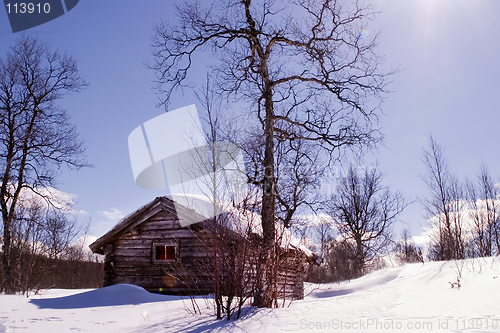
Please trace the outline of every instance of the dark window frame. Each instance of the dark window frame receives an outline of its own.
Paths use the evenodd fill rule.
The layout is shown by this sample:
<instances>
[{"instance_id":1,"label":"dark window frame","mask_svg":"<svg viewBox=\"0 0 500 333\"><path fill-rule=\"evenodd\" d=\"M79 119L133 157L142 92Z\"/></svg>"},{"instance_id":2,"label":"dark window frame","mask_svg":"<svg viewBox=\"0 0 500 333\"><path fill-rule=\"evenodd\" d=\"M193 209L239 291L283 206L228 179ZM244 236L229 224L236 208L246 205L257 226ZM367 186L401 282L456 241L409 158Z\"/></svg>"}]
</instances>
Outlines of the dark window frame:
<instances>
[{"instance_id":1,"label":"dark window frame","mask_svg":"<svg viewBox=\"0 0 500 333\"><path fill-rule=\"evenodd\" d=\"M179 262L180 260L179 246L178 242L172 241L164 241L160 242L153 242L152 247L152 253L151 257L153 263L159 263L157 264L168 263ZM158 253L160 248L164 248L163 255L166 258L161 259L163 253ZM172 247L174 251L173 255L168 255L172 249Z\"/></svg>"}]
</instances>

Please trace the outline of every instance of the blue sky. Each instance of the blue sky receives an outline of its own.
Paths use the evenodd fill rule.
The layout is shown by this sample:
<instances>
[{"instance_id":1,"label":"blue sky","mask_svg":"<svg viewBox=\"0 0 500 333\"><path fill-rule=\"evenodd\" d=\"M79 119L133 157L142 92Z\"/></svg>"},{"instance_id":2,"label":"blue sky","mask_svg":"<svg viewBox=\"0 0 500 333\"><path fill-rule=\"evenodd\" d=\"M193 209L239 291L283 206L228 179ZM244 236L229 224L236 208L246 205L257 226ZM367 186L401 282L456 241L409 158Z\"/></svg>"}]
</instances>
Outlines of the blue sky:
<instances>
[{"instance_id":1,"label":"blue sky","mask_svg":"<svg viewBox=\"0 0 500 333\"><path fill-rule=\"evenodd\" d=\"M426 194L426 188L418 176L425 171L419 157L430 133L445 147L451 165L460 177L473 176L483 161L494 175L500 175L500 159L497 130L500 123L498 92L500 72L500 54L498 14L500 10L500 2L495 0L379 0L373 1L381 12L368 33L381 29L379 53L385 56L385 68L400 69L390 86L391 93L382 106L384 114L379 124L385 137L385 144L366 156L366 165L377 160L386 176L384 183L414 199ZM153 90L154 72L145 68L144 63L152 60L151 40L154 26L162 20L175 23L174 1L150 0L146 1L130 0L82 0L73 10L59 18L26 32L75 57L81 73L91 85L83 92L67 96L60 104L69 111L87 147L87 155L94 168L75 172L64 172L59 190L75 195L79 208L87 213L83 219L91 218L93 235L100 236L111 228L121 215L130 213L159 195L164 195L166 191L142 189L135 185L128 153L127 138L131 131L144 122L164 112L162 108L156 108L157 98ZM426 222L421 205L417 202L407 208L401 219L418 236ZM5 10L0 9L0 54L4 54L18 36L12 33ZM198 102L191 96L178 94L172 101L172 109ZM206 66L202 63L195 69L200 73L205 72Z\"/></svg>"}]
</instances>

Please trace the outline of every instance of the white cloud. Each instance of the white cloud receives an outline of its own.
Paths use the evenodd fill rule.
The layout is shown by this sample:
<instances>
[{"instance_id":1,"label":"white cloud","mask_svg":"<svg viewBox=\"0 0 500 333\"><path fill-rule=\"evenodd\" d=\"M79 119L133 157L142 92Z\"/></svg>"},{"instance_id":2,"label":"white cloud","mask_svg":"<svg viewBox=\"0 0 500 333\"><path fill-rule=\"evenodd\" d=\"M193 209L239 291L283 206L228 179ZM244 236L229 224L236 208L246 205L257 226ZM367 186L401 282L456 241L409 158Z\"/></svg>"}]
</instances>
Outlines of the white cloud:
<instances>
[{"instance_id":1,"label":"white cloud","mask_svg":"<svg viewBox=\"0 0 500 333\"><path fill-rule=\"evenodd\" d=\"M476 228L474 217L477 213L481 214L484 220L486 214L487 216L486 200L477 200L475 208L470 201L465 200L461 200L458 202L454 202L450 204L456 206L452 208L460 207L459 212L454 211L450 213L451 218L454 224L456 218L460 220L461 233L462 240L466 242L472 241L475 236ZM428 226L424 228L424 232L419 236L413 237L415 244L423 246L426 251L428 247L434 237L435 238L439 233L439 221L445 220L443 214L438 214L428 219ZM496 207L500 207L500 200L496 199L489 203L494 205ZM494 213L498 216L498 210Z\"/></svg>"},{"instance_id":2,"label":"white cloud","mask_svg":"<svg viewBox=\"0 0 500 333\"><path fill-rule=\"evenodd\" d=\"M76 240L71 243L71 246L78 248L81 248L84 254L92 254L92 252L89 247L89 245L93 243L98 238L96 237L91 235L85 234L80 237Z\"/></svg>"},{"instance_id":3,"label":"white cloud","mask_svg":"<svg viewBox=\"0 0 500 333\"><path fill-rule=\"evenodd\" d=\"M297 216L293 218L298 222L308 227L317 227L325 223L329 223L332 227L334 226L332 217L326 214L322 213L318 214L307 214L297 215Z\"/></svg>"},{"instance_id":4,"label":"white cloud","mask_svg":"<svg viewBox=\"0 0 500 333\"><path fill-rule=\"evenodd\" d=\"M66 213L79 215L80 214L89 214L82 210L75 209L76 204L75 201L77 197L76 195L64 192L51 187L36 187L34 191L28 188L22 188L18 203L18 204L26 208L36 205L47 209L49 205L48 201L56 208ZM9 184L12 193L15 188L14 184Z\"/></svg>"},{"instance_id":5,"label":"white cloud","mask_svg":"<svg viewBox=\"0 0 500 333\"><path fill-rule=\"evenodd\" d=\"M417 247L426 248L427 248L428 244L430 240L429 235L425 231L422 235L418 236L412 236L412 238L414 242Z\"/></svg>"},{"instance_id":6,"label":"white cloud","mask_svg":"<svg viewBox=\"0 0 500 333\"><path fill-rule=\"evenodd\" d=\"M118 209L112 207L110 211L97 211L102 215L111 220L117 220L121 219L126 215Z\"/></svg>"}]
</instances>

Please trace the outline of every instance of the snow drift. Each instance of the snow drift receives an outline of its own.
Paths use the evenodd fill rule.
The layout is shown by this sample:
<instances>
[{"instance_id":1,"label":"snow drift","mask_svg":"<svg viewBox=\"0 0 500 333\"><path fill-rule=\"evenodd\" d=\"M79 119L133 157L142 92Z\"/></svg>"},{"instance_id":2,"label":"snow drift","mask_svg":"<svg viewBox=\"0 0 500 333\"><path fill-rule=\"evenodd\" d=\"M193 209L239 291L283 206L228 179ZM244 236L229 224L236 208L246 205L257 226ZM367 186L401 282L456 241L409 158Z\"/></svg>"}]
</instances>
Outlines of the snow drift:
<instances>
[{"instance_id":1,"label":"snow drift","mask_svg":"<svg viewBox=\"0 0 500 333\"><path fill-rule=\"evenodd\" d=\"M469 260L412 264L377 271L355 280L321 285L308 284L305 300L292 302L288 307L275 309L257 309L249 307L242 320L228 321L215 320L211 297L197 297L195 306L188 297L170 296L151 294L139 287L128 285L117 285L96 290L45 290L39 295L26 296L16 295L0 295L0 332L57 332L74 331L97 332L138 332L142 333L165 332L319 332L327 331L368 332L394 332L403 330L409 332L500 332L500 257ZM450 285L459 278L460 288Z\"/></svg>"}]
</instances>

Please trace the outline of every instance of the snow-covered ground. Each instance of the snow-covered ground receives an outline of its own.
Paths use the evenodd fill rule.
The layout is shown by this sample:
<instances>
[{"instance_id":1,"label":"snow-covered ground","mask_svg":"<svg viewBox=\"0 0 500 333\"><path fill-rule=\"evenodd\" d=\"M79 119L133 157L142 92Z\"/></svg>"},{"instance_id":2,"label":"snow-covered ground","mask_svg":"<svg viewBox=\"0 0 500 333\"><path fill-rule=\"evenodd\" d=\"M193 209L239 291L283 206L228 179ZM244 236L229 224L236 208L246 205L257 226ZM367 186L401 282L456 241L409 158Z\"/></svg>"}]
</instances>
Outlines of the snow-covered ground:
<instances>
[{"instance_id":1,"label":"snow-covered ground","mask_svg":"<svg viewBox=\"0 0 500 333\"><path fill-rule=\"evenodd\" d=\"M304 300L294 302L285 308L271 309L247 308L243 319L231 321L215 320L210 300L200 297L195 300L202 313L195 315L190 298L151 294L136 286L120 285L94 290L47 290L38 295L23 296L17 295L0 295L0 332L21 332L52 333L76 331L89 332L138 332L142 333L165 332L318 332L327 331L344 332L500 332L500 258L488 258L457 262L437 262L409 265L377 271L359 279L337 284L316 285L308 284L309 293ZM460 288L450 286L461 273Z\"/></svg>"}]
</instances>

